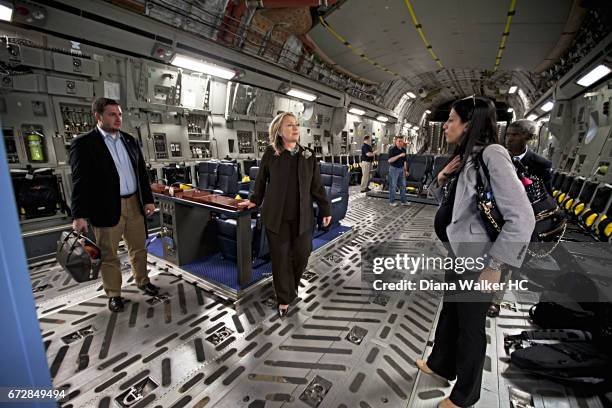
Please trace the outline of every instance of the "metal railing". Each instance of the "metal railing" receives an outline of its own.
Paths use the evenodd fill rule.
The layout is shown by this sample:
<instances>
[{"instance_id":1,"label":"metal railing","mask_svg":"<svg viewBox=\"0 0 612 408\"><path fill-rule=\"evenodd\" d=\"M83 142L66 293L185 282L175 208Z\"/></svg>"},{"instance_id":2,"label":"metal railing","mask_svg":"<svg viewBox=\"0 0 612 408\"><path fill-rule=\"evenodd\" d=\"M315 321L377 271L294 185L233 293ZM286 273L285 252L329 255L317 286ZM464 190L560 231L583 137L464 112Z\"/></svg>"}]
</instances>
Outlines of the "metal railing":
<instances>
[{"instance_id":1,"label":"metal railing","mask_svg":"<svg viewBox=\"0 0 612 408\"><path fill-rule=\"evenodd\" d=\"M226 14L224 9L222 13L209 10L205 8L205 3L192 0L175 0L171 2L164 0L146 0L145 5L145 14L149 17L213 41L229 48L248 54L262 58L277 65L365 101L372 102L377 101L377 86L367 85L342 73L320 60L313 54L308 54L302 51L301 41L297 40L292 45L290 41L281 42L274 38L276 33L284 32L283 37L291 38L292 34L285 30L282 23L277 23L265 32L251 25L255 10L249 8L241 20Z\"/></svg>"}]
</instances>

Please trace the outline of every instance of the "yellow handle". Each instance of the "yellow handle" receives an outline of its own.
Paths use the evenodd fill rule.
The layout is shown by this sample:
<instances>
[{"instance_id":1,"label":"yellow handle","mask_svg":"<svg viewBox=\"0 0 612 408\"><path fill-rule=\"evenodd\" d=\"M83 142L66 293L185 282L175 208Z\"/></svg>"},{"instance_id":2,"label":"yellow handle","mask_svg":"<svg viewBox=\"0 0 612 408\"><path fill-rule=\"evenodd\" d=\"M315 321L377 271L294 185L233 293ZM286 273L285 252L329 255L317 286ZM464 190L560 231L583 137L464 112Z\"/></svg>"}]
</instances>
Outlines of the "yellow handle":
<instances>
[{"instance_id":1,"label":"yellow handle","mask_svg":"<svg viewBox=\"0 0 612 408\"><path fill-rule=\"evenodd\" d=\"M591 227L596 220L598 216L598 214L596 213L592 213L594 214L589 215L586 220L585 223L586 226Z\"/></svg>"},{"instance_id":2,"label":"yellow handle","mask_svg":"<svg viewBox=\"0 0 612 408\"><path fill-rule=\"evenodd\" d=\"M557 198L558 203L562 203L564 199L566 196L566 194L565 193L561 193Z\"/></svg>"},{"instance_id":3,"label":"yellow handle","mask_svg":"<svg viewBox=\"0 0 612 408\"><path fill-rule=\"evenodd\" d=\"M574 214L577 216L581 214L583 211L585 207L585 204L583 203L578 203L575 208L574 210Z\"/></svg>"}]
</instances>

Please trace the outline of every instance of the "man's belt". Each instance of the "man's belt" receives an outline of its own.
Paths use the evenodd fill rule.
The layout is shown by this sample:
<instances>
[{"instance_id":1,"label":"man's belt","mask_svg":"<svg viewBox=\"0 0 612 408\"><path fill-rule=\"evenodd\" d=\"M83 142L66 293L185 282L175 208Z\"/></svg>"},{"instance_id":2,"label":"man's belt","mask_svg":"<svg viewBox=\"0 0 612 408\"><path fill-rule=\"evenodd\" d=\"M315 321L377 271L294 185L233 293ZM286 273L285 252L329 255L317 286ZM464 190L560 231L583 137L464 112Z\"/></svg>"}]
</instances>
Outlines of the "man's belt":
<instances>
[{"instance_id":1,"label":"man's belt","mask_svg":"<svg viewBox=\"0 0 612 408\"><path fill-rule=\"evenodd\" d=\"M122 199L126 199L130 198L136 194L136 192L126 195L122 195L121 197Z\"/></svg>"}]
</instances>

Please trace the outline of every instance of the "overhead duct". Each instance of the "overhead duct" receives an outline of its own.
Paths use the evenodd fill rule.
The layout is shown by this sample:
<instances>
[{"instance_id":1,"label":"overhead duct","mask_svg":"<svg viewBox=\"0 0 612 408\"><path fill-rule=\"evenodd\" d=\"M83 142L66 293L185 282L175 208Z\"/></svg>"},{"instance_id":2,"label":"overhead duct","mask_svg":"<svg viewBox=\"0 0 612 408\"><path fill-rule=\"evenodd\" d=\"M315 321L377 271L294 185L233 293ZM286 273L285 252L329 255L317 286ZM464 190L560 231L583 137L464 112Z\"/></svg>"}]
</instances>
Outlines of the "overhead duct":
<instances>
[{"instance_id":1,"label":"overhead duct","mask_svg":"<svg viewBox=\"0 0 612 408\"><path fill-rule=\"evenodd\" d=\"M248 0L246 4L250 7L269 8L293 8L306 7L333 6L338 0Z\"/></svg>"}]
</instances>

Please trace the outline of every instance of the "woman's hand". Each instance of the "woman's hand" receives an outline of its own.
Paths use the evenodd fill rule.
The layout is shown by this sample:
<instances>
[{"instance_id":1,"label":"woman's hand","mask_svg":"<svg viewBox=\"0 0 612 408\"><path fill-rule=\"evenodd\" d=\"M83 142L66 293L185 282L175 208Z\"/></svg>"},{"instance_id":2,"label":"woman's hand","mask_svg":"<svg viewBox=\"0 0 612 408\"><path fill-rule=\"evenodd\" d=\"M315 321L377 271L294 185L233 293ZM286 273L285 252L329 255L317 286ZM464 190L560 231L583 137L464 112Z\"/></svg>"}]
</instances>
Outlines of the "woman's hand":
<instances>
[{"instance_id":1,"label":"woman's hand","mask_svg":"<svg viewBox=\"0 0 612 408\"><path fill-rule=\"evenodd\" d=\"M461 162L460 156L455 156L438 174L437 179L439 187L443 185L447 182L449 175L458 170Z\"/></svg>"},{"instance_id":2,"label":"woman's hand","mask_svg":"<svg viewBox=\"0 0 612 408\"><path fill-rule=\"evenodd\" d=\"M155 205L151 203L149 204L145 204L144 208L145 214L148 217L154 214L155 210Z\"/></svg>"},{"instance_id":3,"label":"woman's hand","mask_svg":"<svg viewBox=\"0 0 612 408\"><path fill-rule=\"evenodd\" d=\"M478 282L480 286L485 288L489 285L495 284L500 282L501 276L501 271L497 269L493 269L488 267L483 270L483 271L479 276ZM485 289L480 292L487 293L493 293L496 291L492 290Z\"/></svg>"},{"instance_id":4,"label":"woman's hand","mask_svg":"<svg viewBox=\"0 0 612 408\"><path fill-rule=\"evenodd\" d=\"M330 225L332 217L330 216L325 216L327 217L323 217L322 222L323 227L326 227Z\"/></svg>"},{"instance_id":5,"label":"woman's hand","mask_svg":"<svg viewBox=\"0 0 612 408\"><path fill-rule=\"evenodd\" d=\"M241 201L237 203L238 207L245 207L246 209L250 209L256 207L256 204L247 199L248 200L241 200Z\"/></svg>"}]
</instances>

